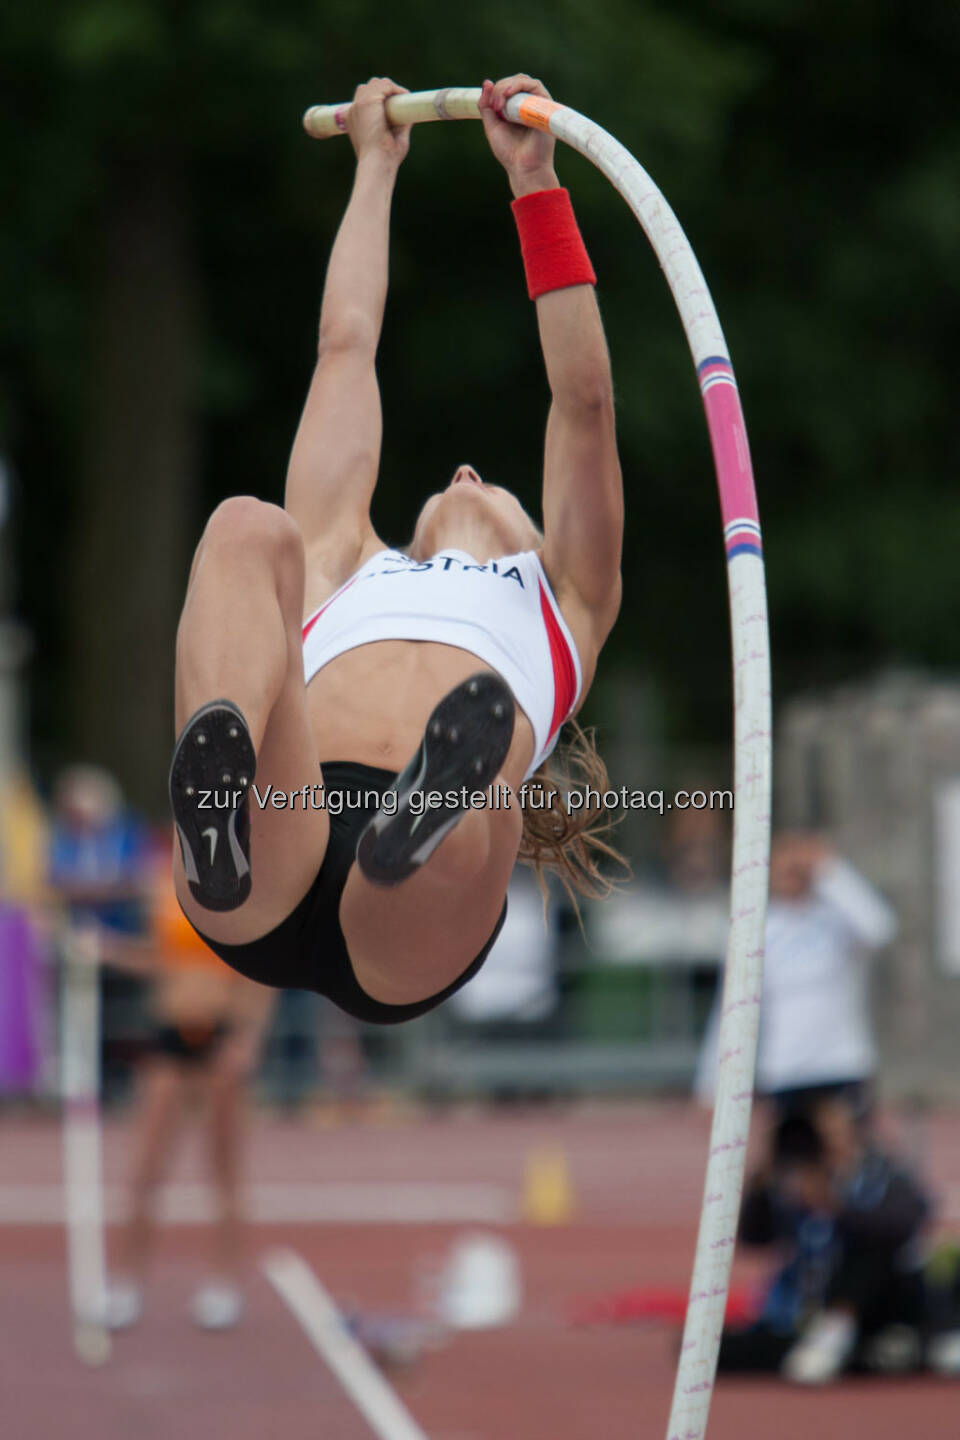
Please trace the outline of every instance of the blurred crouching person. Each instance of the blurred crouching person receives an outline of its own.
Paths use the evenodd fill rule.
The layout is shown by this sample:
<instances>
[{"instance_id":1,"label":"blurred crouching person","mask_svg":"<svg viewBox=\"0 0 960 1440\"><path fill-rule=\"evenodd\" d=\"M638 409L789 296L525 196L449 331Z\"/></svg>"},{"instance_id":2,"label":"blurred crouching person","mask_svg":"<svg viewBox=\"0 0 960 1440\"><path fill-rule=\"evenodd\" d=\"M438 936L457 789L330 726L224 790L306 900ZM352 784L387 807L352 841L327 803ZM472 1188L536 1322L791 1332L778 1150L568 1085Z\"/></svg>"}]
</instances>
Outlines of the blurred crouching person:
<instances>
[{"instance_id":1,"label":"blurred crouching person","mask_svg":"<svg viewBox=\"0 0 960 1440\"><path fill-rule=\"evenodd\" d=\"M767 1291L758 1320L750 1327L724 1331L718 1364L723 1371L779 1371L791 1382L816 1386L833 1380L853 1363L885 1373L915 1369L921 1361L928 1299L923 1272L925 1228L931 1213L931 1202L909 1172L884 1150L866 1142L848 1096L826 1096L812 1105L811 1116L794 1114L781 1118L774 1131L768 1160L749 1182L741 1210L740 1241L749 1246L779 1246L786 1260Z\"/></svg>"}]
</instances>

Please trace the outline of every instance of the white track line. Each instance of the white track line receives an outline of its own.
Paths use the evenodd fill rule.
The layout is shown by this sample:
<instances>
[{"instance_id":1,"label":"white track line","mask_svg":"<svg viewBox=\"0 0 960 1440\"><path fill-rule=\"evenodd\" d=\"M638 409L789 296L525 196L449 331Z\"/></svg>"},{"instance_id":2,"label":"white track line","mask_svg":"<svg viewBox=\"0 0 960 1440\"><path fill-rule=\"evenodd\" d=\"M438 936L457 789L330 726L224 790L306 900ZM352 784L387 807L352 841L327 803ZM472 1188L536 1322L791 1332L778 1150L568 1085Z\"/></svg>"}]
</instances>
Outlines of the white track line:
<instances>
[{"instance_id":1,"label":"white track line","mask_svg":"<svg viewBox=\"0 0 960 1440\"><path fill-rule=\"evenodd\" d=\"M409 1414L361 1347L349 1332L334 1303L309 1265L292 1250L276 1250L264 1257L261 1268L298 1320L314 1347L339 1380L380 1440L427 1440L426 1436Z\"/></svg>"},{"instance_id":2,"label":"white track line","mask_svg":"<svg viewBox=\"0 0 960 1440\"><path fill-rule=\"evenodd\" d=\"M418 1184L274 1182L248 1185L243 1194L245 1220L254 1224L512 1224L520 1218L517 1196L508 1187L490 1184L422 1183ZM0 1226L53 1226L65 1223L64 1189L55 1183L0 1184ZM160 1190L156 1214L161 1224L172 1225L209 1223L217 1213L215 1193L206 1183L175 1183ZM115 1184L105 1188L105 1216L110 1223L118 1223L125 1215L125 1189Z\"/></svg>"}]
</instances>

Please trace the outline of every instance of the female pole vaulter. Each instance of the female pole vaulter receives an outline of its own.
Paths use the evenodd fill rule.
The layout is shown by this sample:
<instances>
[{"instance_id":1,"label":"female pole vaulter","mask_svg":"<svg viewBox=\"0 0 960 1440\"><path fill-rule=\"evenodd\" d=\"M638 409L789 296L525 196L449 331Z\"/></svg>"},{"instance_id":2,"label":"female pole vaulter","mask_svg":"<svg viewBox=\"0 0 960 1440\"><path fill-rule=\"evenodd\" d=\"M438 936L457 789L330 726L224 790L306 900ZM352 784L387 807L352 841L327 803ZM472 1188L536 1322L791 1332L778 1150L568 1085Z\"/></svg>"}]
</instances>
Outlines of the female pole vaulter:
<instances>
[{"instance_id":1,"label":"female pole vaulter","mask_svg":"<svg viewBox=\"0 0 960 1440\"><path fill-rule=\"evenodd\" d=\"M516 92L547 95L541 83L521 74L482 86L482 120L491 149L506 171L551 394L543 463L542 532L513 495L462 463L445 489L426 500L406 549L389 549L373 530L370 507L379 467L382 423L375 364L387 289L390 208L395 179L409 145L409 128L391 129L383 106L401 87L382 77L358 87L346 122L357 160L353 190L329 260L320 320L318 359L290 459L284 509L245 496L226 500L211 516L194 560L176 646L176 711L179 734L170 771L171 798L180 844L174 867L177 893L187 918L215 952L244 975L269 985L313 988L365 1022L392 1023L423 1014L465 983L483 962L503 921L508 880L518 855L588 895L609 889L597 861L615 853L597 832L602 813L563 804L564 787L577 777L603 791L608 785L602 760L582 731L550 761L561 728L582 706L619 608L623 502L609 359L594 290L595 278L566 191L557 184L551 135L507 122L502 108Z\"/></svg>"}]
</instances>

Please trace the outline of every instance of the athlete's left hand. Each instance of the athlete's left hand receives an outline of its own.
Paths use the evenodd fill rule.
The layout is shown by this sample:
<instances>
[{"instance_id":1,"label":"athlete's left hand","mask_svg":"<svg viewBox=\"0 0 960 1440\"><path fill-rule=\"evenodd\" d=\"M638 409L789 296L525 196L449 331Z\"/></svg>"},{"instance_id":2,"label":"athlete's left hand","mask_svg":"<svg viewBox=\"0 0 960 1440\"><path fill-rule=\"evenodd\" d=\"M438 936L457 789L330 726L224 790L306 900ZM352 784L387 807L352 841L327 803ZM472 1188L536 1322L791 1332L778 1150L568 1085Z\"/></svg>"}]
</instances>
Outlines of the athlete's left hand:
<instances>
[{"instance_id":1,"label":"athlete's left hand","mask_svg":"<svg viewBox=\"0 0 960 1440\"><path fill-rule=\"evenodd\" d=\"M515 197L534 190L553 188L558 184L553 166L555 141L548 132L512 123L504 118L504 108L508 99L520 92L551 98L542 83L521 72L495 82L484 80L479 105L484 129L492 152L506 169Z\"/></svg>"},{"instance_id":2,"label":"athlete's left hand","mask_svg":"<svg viewBox=\"0 0 960 1440\"><path fill-rule=\"evenodd\" d=\"M345 124L359 163L367 156L375 155L397 166L403 161L409 149L410 125L391 127L386 117L386 101L392 96L410 93L407 89L384 77L376 77L357 87L351 104L346 113Z\"/></svg>"}]
</instances>

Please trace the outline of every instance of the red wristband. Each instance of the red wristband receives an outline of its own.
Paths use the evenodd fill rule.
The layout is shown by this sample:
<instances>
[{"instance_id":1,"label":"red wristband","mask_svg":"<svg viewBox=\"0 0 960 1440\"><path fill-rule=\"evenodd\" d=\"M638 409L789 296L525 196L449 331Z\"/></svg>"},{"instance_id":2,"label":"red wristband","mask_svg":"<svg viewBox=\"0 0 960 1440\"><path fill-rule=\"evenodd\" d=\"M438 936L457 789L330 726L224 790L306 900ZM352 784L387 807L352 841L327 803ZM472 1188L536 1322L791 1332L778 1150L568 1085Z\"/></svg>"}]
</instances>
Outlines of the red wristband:
<instances>
[{"instance_id":1,"label":"red wristband","mask_svg":"<svg viewBox=\"0 0 960 1440\"><path fill-rule=\"evenodd\" d=\"M562 187L529 193L514 200L511 206L518 231L530 299L534 300L546 292L581 284L596 284L596 277L580 233L567 189Z\"/></svg>"}]
</instances>

